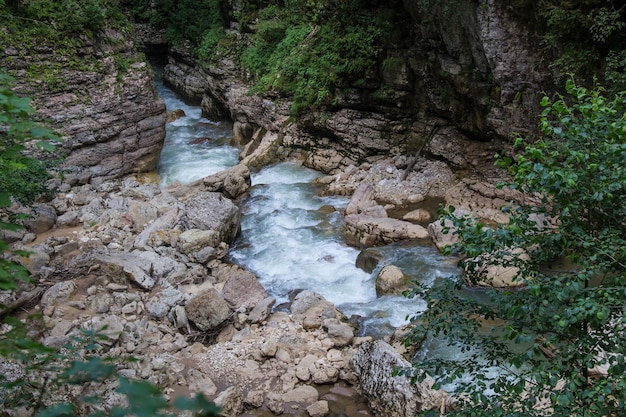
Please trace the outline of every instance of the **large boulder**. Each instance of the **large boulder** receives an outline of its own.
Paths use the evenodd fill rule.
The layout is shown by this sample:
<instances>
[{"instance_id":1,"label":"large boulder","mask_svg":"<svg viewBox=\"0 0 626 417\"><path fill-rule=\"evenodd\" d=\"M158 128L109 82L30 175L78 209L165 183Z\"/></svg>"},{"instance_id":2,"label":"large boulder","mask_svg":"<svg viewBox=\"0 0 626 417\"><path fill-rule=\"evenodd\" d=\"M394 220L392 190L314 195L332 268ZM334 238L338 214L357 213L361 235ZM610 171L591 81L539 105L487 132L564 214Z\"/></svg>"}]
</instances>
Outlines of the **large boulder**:
<instances>
[{"instance_id":1,"label":"large boulder","mask_svg":"<svg viewBox=\"0 0 626 417\"><path fill-rule=\"evenodd\" d=\"M217 290L211 288L197 295L188 302L185 309L188 317L201 331L208 331L217 327L229 318L231 313L227 303Z\"/></svg>"},{"instance_id":2,"label":"large boulder","mask_svg":"<svg viewBox=\"0 0 626 417\"><path fill-rule=\"evenodd\" d=\"M345 230L348 243L357 246L372 246L391 243L395 241L406 240L425 239L429 237L429 233L424 227L410 222L386 217L382 218L361 214L353 214L345 216Z\"/></svg>"},{"instance_id":3,"label":"large boulder","mask_svg":"<svg viewBox=\"0 0 626 417\"><path fill-rule=\"evenodd\" d=\"M181 222L186 230L190 229L213 230L218 232L221 241L228 243L232 243L238 232L240 227L240 215L238 207L229 199L225 197L220 193L214 192L199 192L189 197L185 202L185 211L181 218Z\"/></svg>"},{"instance_id":4,"label":"large boulder","mask_svg":"<svg viewBox=\"0 0 626 417\"><path fill-rule=\"evenodd\" d=\"M445 409L447 405L451 403L451 398L446 392L432 389L432 381L426 380L420 383L412 384L409 378L404 376L393 376L393 370L400 368L407 368L411 366L392 346L382 340L365 342L361 345L353 357L352 362L359 381L358 387L362 394L367 398L372 409L386 417L412 417L424 411Z\"/></svg>"}]
</instances>

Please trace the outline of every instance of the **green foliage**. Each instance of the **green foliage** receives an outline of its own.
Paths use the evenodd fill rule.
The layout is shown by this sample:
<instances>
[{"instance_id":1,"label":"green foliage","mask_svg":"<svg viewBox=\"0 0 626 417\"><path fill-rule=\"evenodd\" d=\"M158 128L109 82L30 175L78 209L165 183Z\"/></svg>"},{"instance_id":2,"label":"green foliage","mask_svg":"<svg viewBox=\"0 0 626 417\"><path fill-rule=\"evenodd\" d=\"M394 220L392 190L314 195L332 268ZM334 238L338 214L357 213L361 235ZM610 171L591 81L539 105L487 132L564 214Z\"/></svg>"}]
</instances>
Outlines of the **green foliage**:
<instances>
[{"instance_id":1,"label":"green foliage","mask_svg":"<svg viewBox=\"0 0 626 417\"><path fill-rule=\"evenodd\" d=\"M626 413L626 346L624 342L626 303L626 175L626 94L622 93L611 99L604 97L601 87L590 91L576 85L570 79L566 86L569 96L551 100L544 97L541 124L543 139L530 144L518 137L516 145L524 150L517 157L499 156L499 163L510 169L514 181L509 185L541 200L537 205L512 206L504 209L510 216L510 222L493 228L467 216L455 217L453 207L443 212L447 232L454 230L461 242L448 249L464 256L462 265L467 272L480 268L478 255L489 254L487 264L519 268L516 278L523 286L517 290L487 290L487 301L469 296L462 281L450 281L430 291L419 289L413 292L426 298L430 309L422 315L410 340L420 340L428 334L465 350L461 361L446 360L426 361L414 365L437 377L440 385L470 374L470 381L459 385L459 390L469 394L467 405L455 414L461 415L592 416L617 416ZM487 368L498 369L498 377L491 380L484 374ZM406 374L419 378L417 371L405 370ZM592 375L599 369L603 375Z\"/></svg>"},{"instance_id":2,"label":"green foliage","mask_svg":"<svg viewBox=\"0 0 626 417\"><path fill-rule=\"evenodd\" d=\"M297 115L307 109L324 104L330 104L337 88L364 77L368 71L374 71L383 38L389 19L377 6L365 1L342 2L338 4L320 0L316 1L295 0L286 2L284 8L273 4L260 11L256 30L251 37L251 45L242 55L242 66L256 82L255 92L269 92L293 97L292 115Z\"/></svg>"},{"instance_id":3,"label":"green foliage","mask_svg":"<svg viewBox=\"0 0 626 417\"><path fill-rule=\"evenodd\" d=\"M165 29L168 40L173 43L178 45L189 42L192 47L198 47L202 42L204 36L210 31L220 27L223 33L224 21L221 0L128 0L131 12L136 20L149 23L154 26Z\"/></svg>"},{"instance_id":4,"label":"green foliage","mask_svg":"<svg viewBox=\"0 0 626 417\"><path fill-rule=\"evenodd\" d=\"M33 26L34 33L55 38L62 34L82 34L86 32L93 34L101 31L105 28L107 20L113 24L123 26L125 19L120 19L121 15L118 0L32 0L27 2L20 3L20 7L11 7L0 5L0 12L4 17L12 20L19 25Z\"/></svg>"},{"instance_id":5,"label":"green foliage","mask_svg":"<svg viewBox=\"0 0 626 417\"><path fill-rule=\"evenodd\" d=\"M611 85L612 78L603 72L607 58L612 54L621 52L624 48L624 36L626 32L626 24L625 5L623 1L592 0L581 2L574 2L567 0L552 1L544 0L537 3L538 13L542 18L546 27L546 33L543 37L542 43L556 54L556 59L550 64L561 77L571 74L575 74L583 79L590 80L595 76L604 78L610 89L618 91L619 86Z\"/></svg>"},{"instance_id":6,"label":"green foliage","mask_svg":"<svg viewBox=\"0 0 626 417\"><path fill-rule=\"evenodd\" d=\"M49 130L43 128L31 120L34 112L27 98L17 96L11 89L13 80L9 77L0 73L0 213L12 204L13 198L25 204L32 202L41 195L49 192L47 185L47 181L50 177L44 163L25 154L29 142L42 149L51 149L50 141L54 141L58 138ZM0 290L13 289L16 285L16 279L25 280L29 277L24 268L3 255L7 254L24 255L10 251L6 243L0 238ZM0 220L0 231L12 231L20 228L20 226Z\"/></svg>"}]
</instances>

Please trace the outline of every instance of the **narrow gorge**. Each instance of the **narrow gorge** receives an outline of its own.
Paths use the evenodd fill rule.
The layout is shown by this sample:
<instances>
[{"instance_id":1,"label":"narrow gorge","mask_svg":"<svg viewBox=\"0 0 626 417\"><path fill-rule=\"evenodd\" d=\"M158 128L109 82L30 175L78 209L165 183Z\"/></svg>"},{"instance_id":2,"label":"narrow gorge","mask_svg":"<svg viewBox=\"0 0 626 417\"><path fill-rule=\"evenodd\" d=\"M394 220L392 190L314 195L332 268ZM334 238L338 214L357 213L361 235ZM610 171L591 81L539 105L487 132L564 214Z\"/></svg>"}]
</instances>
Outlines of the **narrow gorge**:
<instances>
[{"instance_id":1,"label":"narrow gorge","mask_svg":"<svg viewBox=\"0 0 626 417\"><path fill-rule=\"evenodd\" d=\"M409 279L430 286L447 276L460 274L455 259L440 252L456 238L437 217L440 206L450 206L492 225L508 221L501 207L510 202L525 203L530 197L498 184L509 175L495 164L494 154L511 151L514 135L537 136L541 96L558 90L550 53L542 49L538 36L539 25L526 2L500 2L496 0L457 0L450 8L424 7L425 2L393 0L384 6L395 11L392 31L363 79L339 82L330 100L294 115L294 97L275 91L258 91L251 76L233 56L235 48L216 52L207 63L189 42L172 42L167 32L129 13L106 17L102 27L43 42L35 30L22 37L17 20L2 1L0 71L15 78L14 92L31 99L39 120L62 138L50 155L28 150L38 158L62 158L49 185L55 195L37 201L22 230L2 230L2 238L13 250L30 252L17 260L34 279L0 295L1 315L40 316L31 333L46 346L59 351L84 331L101 332L98 350L101 356L137 358L117 365L121 376L148 381L159 387L168 400L200 393L221 407L221 416L410 417L429 410L444 414L455 407L454 393L432 388L431 378L417 383L393 374L394 369L409 368L418 347L405 345L403 338L426 303L420 298L405 299ZM84 414L112 408L123 402L114 380L42 393L38 401L49 408L60 400L80 403ZM260 23L231 20L224 27L231 38L245 43ZM513 269L486 272L491 287L513 288ZM26 371L1 359L0 374L6 378L26 378ZM31 415L33 405L23 404L0 413L12 417ZM299 47L305 49L320 29L314 25ZM246 8L235 1L224 14L231 17ZM29 212L17 202L0 214ZM99 398L94 404L80 402L87 394ZM58 20L45 26L55 33ZM301 247L293 235L309 242Z\"/></svg>"}]
</instances>

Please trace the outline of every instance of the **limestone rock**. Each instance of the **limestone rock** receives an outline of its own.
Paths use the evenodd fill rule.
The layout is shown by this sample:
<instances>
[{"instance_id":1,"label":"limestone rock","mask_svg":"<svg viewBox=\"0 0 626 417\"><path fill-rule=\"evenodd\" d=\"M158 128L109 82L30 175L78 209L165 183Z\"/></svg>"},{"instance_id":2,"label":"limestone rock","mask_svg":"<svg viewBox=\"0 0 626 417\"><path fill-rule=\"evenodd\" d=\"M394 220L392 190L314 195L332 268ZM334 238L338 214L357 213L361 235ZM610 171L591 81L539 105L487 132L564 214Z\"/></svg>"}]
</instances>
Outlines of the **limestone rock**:
<instances>
[{"instance_id":1,"label":"limestone rock","mask_svg":"<svg viewBox=\"0 0 626 417\"><path fill-rule=\"evenodd\" d=\"M215 404L221 407L220 415L224 417L235 417L240 414L243 410L243 397L241 391L237 387L231 386L225 390L220 393L214 400Z\"/></svg>"},{"instance_id":2,"label":"limestone rock","mask_svg":"<svg viewBox=\"0 0 626 417\"><path fill-rule=\"evenodd\" d=\"M525 285L524 281L516 279L520 269L517 265L508 265L508 263L522 263L530 260L530 257L522 249L518 248L512 250L510 253L496 258L491 254L483 254L471 260L467 265L465 272L465 277L469 284L474 285L499 288L519 287ZM476 266L470 270L468 266L470 263Z\"/></svg>"},{"instance_id":3,"label":"limestone rock","mask_svg":"<svg viewBox=\"0 0 626 417\"><path fill-rule=\"evenodd\" d=\"M223 192L227 197L235 199L239 197L245 193L251 185L250 172L248 167L243 164L238 164L233 167L203 178L202 181L207 191L216 192Z\"/></svg>"},{"instance_id":4,"label":"limestone rock","mask_svg":"<svg viewBox=\"0 0 626 417\"><path fill-rule=\"evenodd\" d=\"M342 348L349 345L352 341L354 337L354 332L353 328L349 325L345 323L340 322L335 319L330 319L326 321L325 320L324 325L327 331L329 337L333 342L334 346L338 348Z\"/></svg>"},{"instance_id":5,"label":"limestone rock","mask_svg":"<svg viewBox=\"0 0 626 417\"><path fill-rule=\"evenodd\" d=\"M291 310L294 320L300 321L305 329L313 329L320 328L325 319L336 319L341 318L341 314L332 303L328 302L324 297L319 294L309 290L305 290L297 294L294 299L291 306Z\"/></svg>"},{"instance_id":6,"label":"limestone rock","mask_svg":"<svg viewBox=\"0 0 626 417\"><path fill-rule=\"evenodd\" d=\"M72 281L63 281L55 284L51 287L44 293L40 302L41 305L44 310L49 307L57 305L66 302L70 299L72 295L77 289L76 284Z\"/></svg>"},{"instance_id":7,"label":"limestone rock","mask_svg":"<svg viewBox=\"0 0 626 417\"><path fill-rule=\"evenodd\" d=\"M307 407L306 409L310 417L323 417L329 414L329 408L328 401L322 400L314 403Z\"/></svg>"},{"instance_id":8,"label":"limestone rock","mask_svg":"<svg viewBox=\"0 0 626 417\"><path fill-rule=\"evenodd\" d=\"M403 220L418 223L426 223L431 221L432 217L428 211L423 209L418 209L410 211L403 216Z\"/></svg>"},{"instance_id":9,"label":"limestone rock","mask_svg":"<svg viewBox=\"0 0 626 417\"><path fill-rule=\"evenodd\" d=\"M275 297L267 297L256 304L250 313L248 317L248 321L253 324L262 322L268 318L276 301Z\"/></svg>"},{"instance_id":10,"label":"limestone rock","mask_svg":"<svg viewBox=\"0 0 626 417\"><path fill-rule=\"evenodd\" d=\"M194 297L187 303L185 309L188 317L201 331L208 331L213 329L218 326L230 317L231 312L226 302L216 289L209 289Z\"/></svg>"},{"instance_id":11,"label":"limestone rock","mask_svg":"<svg viewBox=\"0 0 626 417\"><path fill-rule=\"evenodd\" d=\"M219 233L220 240L227 243L231 243L239 231L239 226L240 216L238 207L229 199L224 197L221 193L211 192L200 192L193 195L185 201L185 211L181 218L181 222L185 227L186 230L192 229L209 230L213 230Z\"/></svg>"},{"instance_id":12,"label":"limestone rock","mask_svg":"<svg viewBox=\"0 0 626 417\"><path fill-rule=\"evenodd\" d=\"M264 288L255 275L243 269L241 273L231 275L226 281L222 290L224 298L234 310L244 309L248 311L252 310L256 305L268 297L268 295Z\"/></svg>"},{"instance_id":13,"label":"limestone rock","mask_svg":"<svg viewBox=\"0 0 626 417\"><path fill-rule=\"evenodd\" d=\"M387 265L381 269L376 278L375 286L377 295L380 296L386 294L401 294L407 287L407 279L401 269L394 265Z\"/></svg>"},{"instance_id":14,"label":"limestone rock","mask_svg":"<svg viewBox=\"0 0 626 417\"><path fill-rule=\"evenodd\" d=\"M398 240L417 239L425 239L429 237L428 231L422 226L401 220L390 218L378 218L360 214L352 214L345 217L346 227L346 237L349 243L355 245L372 246L382 244L387 244Z\"/></svg>"},{"instance_id":15,"label":"limestone rock","mask_svg":"<svg viewBox=\"0 0 626 417\"><path fill-rule=\"evenodd\" d=\"M432 390L431 385L426 381L416 384L411 384L409 378L402 376L392 376L393 369L411 367L410 363L401 357L401 355L385 342L380 340L367 342L361 344L352 361L356 373L359 379L359 389L368 399L370 406L377 412L388 417L404 417L413 416L423 411L434 410L440 410L442 405L449 402L449 395L443 391Z\"/></svg>"},{"instance_id":16,"label":"limestone rock","mask_svg":"<svg viewBox=\"0 0 626 417\"><path fill-rule=\"evenodd\" d=\"M215 230L208 230L190 229L181 233L178 237L177 246L182 253L186 254L190 254L194 252L197 252L207 247L217 247L220 242L219 232Z\"/></svg>"}]
</instances>

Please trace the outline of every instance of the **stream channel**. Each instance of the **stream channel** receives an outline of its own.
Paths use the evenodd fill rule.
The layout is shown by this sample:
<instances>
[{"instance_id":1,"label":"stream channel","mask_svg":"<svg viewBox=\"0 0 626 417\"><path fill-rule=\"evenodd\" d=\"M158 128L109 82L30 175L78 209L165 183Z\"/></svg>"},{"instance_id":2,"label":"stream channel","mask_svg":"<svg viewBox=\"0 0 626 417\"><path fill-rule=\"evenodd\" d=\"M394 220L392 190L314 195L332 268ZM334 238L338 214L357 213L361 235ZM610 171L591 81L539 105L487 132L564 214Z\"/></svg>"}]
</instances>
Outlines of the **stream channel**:
<instances>
[{"instance_id":1,"label":"stream channel","mask_svg":"<svg viewBox=\"0 0 626 417\"><path fill-rule=\"evenodd\" d=\"M440 254L434 246L414 243L399 243L371 249L381 261L372 272L366 272L355 266L360 250L347 245L342 233L343 219L340 211L350 202L346 196L321 196L312 181L323 174L292 162L282 162L252 173L252 187L240 203L242 212L241 233L230 249L228 261L241 265L255 273L269 294L277 299L277 305L288 301L290 293L296 290L308 289L320 293L348 317L357 316L361 336L380 338L390 335L395 328L408 322L407 317L425 310L425 302L420 299L409 299L399 295L376 296L375 279L382 266L392 264L400 268L406 276L430 286L436 281L460 273L454 262ZM225 169L238 163L239 150L231 145L232 125L227 122L214 122L202 117L200 107L188 104L157 79L157 89L166 102L167 111L184 110L185 116L167 124L167 133L158 168L163 186L178 182L184 184ZM438 349L432 342L422 348L421 355L425 354L424 349ZM429 352L435 355L450 352Z\"/></svg>"},{"instance_id":2,"label":"stream channel","mask_svg":"<svg viewBox=\"0 0 626 417\"><path fill-rule=\"evenodd\" d=\"M312 181L323 174L292 162L282 162L252 173L252 187L241 203L242 214L241 233L230 250L229 260L246 268L255 273L270 295L277 299L277 305L288 300L289 294L295 290L308 289L319 293L335 305L348 317L356 315L361 317L361 335L384 337L397 327L407 323L407 316L424 310L425 302L420 299L409 299L399 295L376 296L375 279L382 266L392 264L398 267L409 277L430 286L436 281L458 273L456 265L440 254L434 246L414 243L399 243L372 249L382 261L370 274L355 266L360 250L347 245L342 233L343 219L340 211L350 202L346 196L321 196ZM169 111L180 109L187 115L167 125L167 134L158 169L163 186L178 182L185 184L235 165L238 161L239 150L229 145L232 135L232 127L229 123L209 121L201 116L201 108L184 103L174 92L157 81L157 87Z\"/></svg>"}]
</instances>

